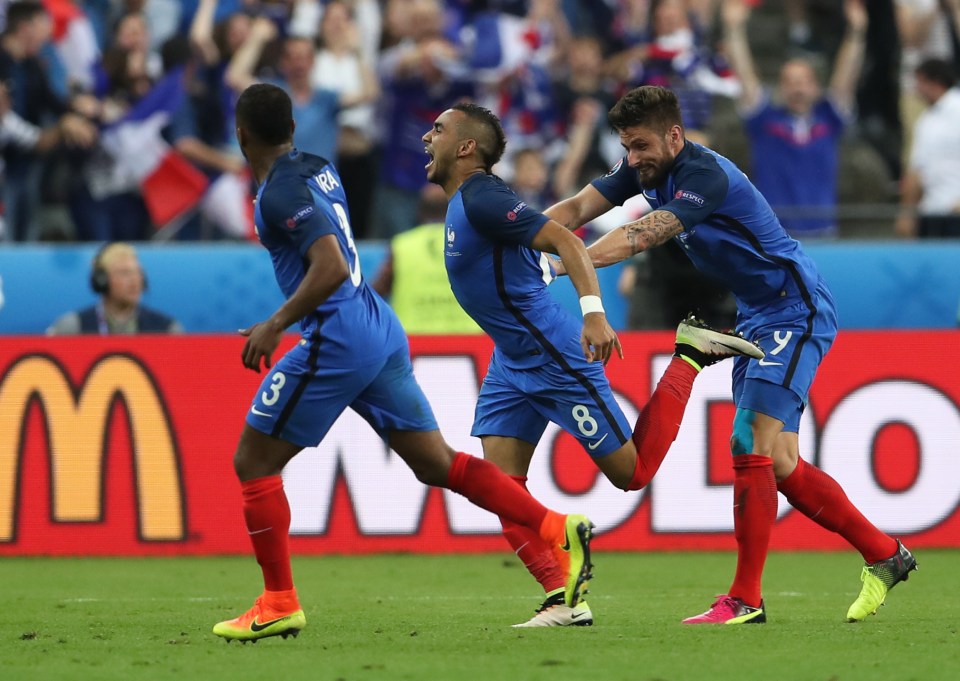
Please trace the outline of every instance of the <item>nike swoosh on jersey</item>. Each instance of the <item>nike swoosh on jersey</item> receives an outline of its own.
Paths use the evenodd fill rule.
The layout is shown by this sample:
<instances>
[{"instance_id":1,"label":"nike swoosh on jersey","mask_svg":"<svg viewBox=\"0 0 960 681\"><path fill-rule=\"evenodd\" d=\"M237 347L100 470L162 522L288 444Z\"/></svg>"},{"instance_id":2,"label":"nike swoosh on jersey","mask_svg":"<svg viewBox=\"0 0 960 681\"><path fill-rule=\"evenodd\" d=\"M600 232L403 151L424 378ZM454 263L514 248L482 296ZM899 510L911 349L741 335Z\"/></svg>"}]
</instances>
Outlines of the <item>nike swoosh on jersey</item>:
<instances>
[{"instance_id":1,"label":"nike swoosh on jersey","mask_svg":"<svg viewBox=\"0 0 960 681\"><path fill-rule=\"evenodd\" d=\"M762 366L781 366L784 364L780 362L774 362L768 361L765 359L761 359L757 362Z\"/></svg>"},{"instance_id":2,"label":"nike swoosh on jersey","mask_svg":"<svg viewBox=\"0 0 960 681\"><path fill-rule=\"evenodd\" d=\"M606 438L610 433L605 433L603 437L596 441L588 444L588 449L592 451L596 449Z\"/></svg>"},{"instance_id":3,"label":"nike swoosh on jersey","mask_svg":"<svg viewBox=\"0 0 960 681\"><path fill-rule=\"evenodd\" d=\"M257 409L256 406L252 406L251 411L254 415L270 417L272 416L272 414L265 412L262 411Z\"/></svg>"}]
</instances>

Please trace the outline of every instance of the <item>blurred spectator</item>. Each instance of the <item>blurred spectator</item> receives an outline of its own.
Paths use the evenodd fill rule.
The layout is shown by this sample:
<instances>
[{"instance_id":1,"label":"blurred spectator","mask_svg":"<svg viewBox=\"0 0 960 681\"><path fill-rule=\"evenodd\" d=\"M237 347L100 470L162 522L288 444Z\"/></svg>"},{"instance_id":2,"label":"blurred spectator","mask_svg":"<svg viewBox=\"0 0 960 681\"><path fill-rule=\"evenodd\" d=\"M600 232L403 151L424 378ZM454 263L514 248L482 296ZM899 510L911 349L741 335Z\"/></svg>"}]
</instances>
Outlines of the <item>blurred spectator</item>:
<instances>
[{"instance_id":1,"label":"blurred spectator","mask_svg":"<svg viewBox=\"0 0 960 681\"><path fill-rule=\"evenodd\" d=\"M542 154L541 150L537 148L526 148L515 152L513 156L513 176L510 185L521 200L527 204L540 210L554 203L556 199L550 190L550 182L549 167Z\"/></svg>"},{"instance_id":2,"label":"blurred spectator","mask_svg":"<svg viewBox=\"0 0 960 681\"><path fill-rule=\"evenodd\" d=\"M900 89L900 117L903 134L903 159L906 164L909 158L915 124L926 104L917 92L914 75L916 69L925 59L939 59L950 62L955 56L951 30L951 12L960 19L960 0L895 0L896 19L901 48L899 79Z\"/></svg>"},{"instance_id":3,"label":"blurred spectator","mask_svg":"<svg viewBox=\"0 0 960 681\"><path fill-rule=\"evenodd\" d=\"M440 113L460 99L474 95L472 79L456 45L445 37L443 5L437 0L392 0L387 6L384 16L389 38L399 41L381 54L378 70L383 90L380 115L381 166L375 201L372 234L378 238L388 239L416 225L421 189L427 184L424 169L426 159L422 139L423 131L430 128Z\"/></svg>"},{"instance_id":4,"label":"blurred spectator","mask_svg":"<svg viewBox=\"0 0 960 681\"><path fill-rule=\"evenodd\" d=\"M224 140L224 152L228 149L239 155L239 147L236 141L234 115L235 92L226 84L225 75L231 59L248 37L253 20L246 14L239 12L231 13L216 23L217 10L225 4L214 0L200 0L189 30L190 43L197 52L204 66L200 80L205 83L210 107L204 111L212 125L219 124L222 128L220 139Z\"/></svg>"},{"instance_id":5,"label":"blurred spectator","mask_svg":"<svg viewBox=\"0 0 960 681\"><path fill-rule=\"evenodd\" d=\"M59 118L61 122L60 133L65 135L65 141L84 144L80 137L90 138L86 131L80 131L80 119L63 119L69 108L69 103L58 97L51 87L44 64L38 57L41 49L51 35L52 21L42 5L32 0L11 3L7 8L6 27L0 38L0 81L6 85L11 110L22 120L40 128ZM3 198L6 238L18 241L37 237L39 230L36 219L40 198L40 188L43 164L34 147L29 144L9 144L2 150L5 167ZM88 103L84 100L77 105Z\"/></svg>"},{"instance_id":6,"label":"blurred spectator","mask_svg":"<svg viewBox=\"0 0 960 681\"><path fill-rule=\"evenodd\" d=\"M244 159L228 140L224 123L221 94L202 60L191 51L188 39L180 35L168 41L162 48L164 70L168 73L178 68L184 68L184 86L186 90L178 106L171 113L171 119L164 132L166 138L177 151L206 177L207 187L191 210L185 222L170 226L178 229L177 238L218 237L222 235L237 238L253 237L252 212L247 210L252 201L249 191L250 179ZM217 229L214 234L207 227Z\"/></svg>"},{"instance_id":7,"label":"blurred spectator","mask_svg":"<svg viewBox=\"0 0 960 681\"><path fill-rule=\"evenodd\" d=\"M565 68L555 84L554 98L566 147L561 153L565 159L559 162L553 188L557 199L565 198L569 192L578 190L585 176L594 177L605 172L616 158L620 157L620 148L616 136L610 135L603 114L617 101L614 92L616 84L605 76L602 46L598 40L589 36L579 36L572 40L566 54Z\"/></svg>"},{"instance_id":8,"label":"blurred spectator","mask_svg":"<svg viewBox=\"0 0 960 681\"><path fill-rule=\"evenodd\" d=\"M56 53L65 70L66 81L65 92L80 91L89 92L93 90L95 66L100 58L101 49L93 25L79 0L44 0L44 5L51 17L53 24L52 37Z\"/></svg>"},{"instance_id":9,"label":"blurred spectator","mask_svg":"<svg viewBox=\"0 0 960 681\"><path fill-rule=\"evenodd\" d=\"M365 92L371 90L374 97L379 94L379 85L374 72L373 61L368 60L361 38L361 29L352 12L351 4L345 0L333 0L326 5L322 15L320 30L321 49L317 52L312 77L313 86L337 92L343 99L351 97L357 100L366 100ZM374 105L370 102L342 108L338 117L340 128L337 150L337 167L343 182L349 209L354 237L358 239L368 238L370 230L370 216L374 193L373 179L377 174L377 163L373 133L375 126Z\"/></svg>"},{"instance_id":10,"label":"blurred spectator","mask_svg":"<svg viewBox=\"0 0 960 681\"><path fill-rule=\"evenodd\" d=\"M137 180L124 170L115 154L107 150L102 139L82 165L79 179L69 195L69 206L75 229L75 237L81 241L133 241L147 238L150 233L151 221ZM131 107L151 90L153 82L146 70L146 55L145 51L113 47L105 52L101 65L101 121L108 126L127 114ZM138 149L129 149L128 154L134 156L142 152Z\"/></svg>"},{"instance_id":11,"label":"blurred spectator","mask_svg":"<svg viewBox=\"0 0 960 681\"><path fill-rule=\"evenodd\" d=\"M919 118L915 126L914 141L907 172L903 179L900 215L896 224L896 233L903 237L960 237L960 91L956 87L956 74L951 64L942 60L931 59L920 63L915 72L915 86L918 93L929 107Z\"/></svg>"},{"instance_id":12,"label":"blurred spectator","mask_svg":"<svg viewBox=\"0 0 960 681\"><path fill-rule=\"evenodd\" d=\"M93 260L90 278L90 287L101 298L95 305L65 314L56 320L47 331L48 335L94 334L181 333L183 329L179 322L164 314L141 305L141 297L147 286L146 279L135 250L131 243L113 242L100 249Z\"/></svg>"},{"instance_id":13,"label":"blurred spectator","mask_svg":"<svg viewBox=\"0 0 960 681\"><path fill-rule=\"evenodd\" d=\"M554 168L551 194L555 200L561 200L574 194L586 181L606 171L610 164L606 162L601 148L604 137L613 139L613 135L606 134L604 113L607 109L599 100L587 96L574 102L568 123L565 148Z\"/></svg>"},{"instance_id":14,"label":"blurred spectator","mask_svg":"<svg viewBox=\"0 0 960 681\"><path fill-rule=\"evenodd\" d=\"M443 190L437 185L427 184L422 190L418 213L418 225L392 238L387 256L372 284L375 291L389 300L408 334L479 334L483 332L463 310L452 293L446 271L444 249L447 200Z\"/></svg>"},{"instance_id":15,"label":"blurred spectator","mask_svg":"<svg viewBox=\"0 0 960 681\"><path fill-rule=\"evenodd\" d=\"M292 98L293 112L297 124L294 134L294 143L299 149L326 158L336 164L339 127L337 117L341 109L372 101L376 97L377 89L372 73L366 74L361 91L341 94L332 90L316 87L312 81L315 61L314 43L308 38L290 36L283 39L276 77L264 79L285 89ZM235 52L226 73L226 83L238 94L258 80L254 75L265 46L278 36L278 28L274 20L260 16L253 21L247 41Z\"/></svg>"},{"instance_id":16,"label":"blurred spectator","mask_svg":"<svg viewBox=\"0 0 960 681\"><path fill-rule=\"evenodd\" d=\"M777 213L784 227L795 238L819 238L837 236L836 211L840 137L851 116L864 53L864 39L868 19L862 0L845 0L846 33L840 48L826 94L822 94L813 65L804 59L790 59L780 70L779 103L774 103L761 85L756 72L746 32L750 10L745 0L728 0L722 3L726 52L742 86L739 105L744 118L752 156L752 180Z\"/></svg>"},{"instance_id":17,"label":"blurred spectator","mask_svg":"<svg viewBox=\"0 0 960 681\"><path fill-rule=\"evenodd\" d=\"M143 12L135 10L121 15L115 25L111 46L144 55L145 62L144 67L146 74L155 81L163 72L163 65L159 47L154 45L151 36L151 30L147 22L147 17Z\"/></svg>"},{"instance_id":18,"label":"blurred spectator","mask_svg":"<svg viewBox=\"0 0 960 681\"><path fill-rule=\"evenodd\" d=\"M477 17L474 21L476 32L475 44L468 48L469 64L478 84L477 100L499 115L507 137L515 147L546 147L562 135L562 115L556 106L555 89L552 77L564 62L571 49L571 30L561 9L559 0L530 0L527 13L522 18L500 13L492 24L495 30L484 30L484 24L490 27L489 17ZM510 162L511 148L507 147L505 161ZM554 153L547 149L548 158Z\"/></svg>"},{"instance_id":19,"label":"blurred spectator","mask_svg":"<svg viewBox=\"0 0 960 681\"><path fill-rule=\"evenodd\" d=\"M723 60L708 48L696 15L685 0L660 0L651 4L652 16L645 29L639 17L641 3L628 3L629 23L624 21L622 38L625 49L611 57L609 67L613 75L630 86L645 85L657 85L670 88L676 93L680 103L686 137L691 141L709 144L708 129L713 107L712 100L714 95L733 97L739 92L739 86Z\"/></svg>"},{"instance_id":20,"label":"blurred spectator","mask_svg":"<svg viewBox=\"0 0 960 681\"><path fill-rule=\"evenodd\" d=\"M360 53L359 58L362 63L375 64L381 50L383 19L381 5L377 0L295 0L288 30L289 34L301 37L308 37L322 42L327 40L323 35L323 19L331 2L338 2L346 8L352 23L356 26L356 40Z\"/></svg>"}]
</instances>

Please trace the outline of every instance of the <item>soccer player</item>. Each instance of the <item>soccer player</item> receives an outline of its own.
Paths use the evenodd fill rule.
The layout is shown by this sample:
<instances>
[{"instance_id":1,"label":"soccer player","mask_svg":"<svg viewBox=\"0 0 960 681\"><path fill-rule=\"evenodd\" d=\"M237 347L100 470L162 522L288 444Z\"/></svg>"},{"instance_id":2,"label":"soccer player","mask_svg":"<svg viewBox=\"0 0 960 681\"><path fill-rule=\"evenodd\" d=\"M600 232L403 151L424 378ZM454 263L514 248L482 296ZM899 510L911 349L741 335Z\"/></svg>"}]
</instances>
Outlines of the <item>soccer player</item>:
<instances>
[{"instance_id":1,"label":"soccer player","mask_svg":"<svg viewBox=\"0 0 960 681\"><path fill-rule=\"evenodd\" d=\"M406 335L392 310L364 281L350 228L345 195L335 168L325 159L294 149L291 100L280 87L259 83L244 90L236 105L237 138L259 186L254 220L260 241L270 253L279 285L287 299L270 318L240 332L248 338L241 353L244 367L260 372L262 363L267 372L248 413L233 462L242 487L244 518L264 580L264 591L247 613L215 625L212 632L230 641L297 635L306 623L293 583L288 542L290 512L281 477L282 469L302 448L318 444L348 405L366 419L425 484L449 488L489 511L508 519L550 547L562 567L566 603L575 606L589 571L590 520L580 515L562 515L546 509L490 462L455 451L442 439L431 409L413 375ZM274 367L272 357L286 328L299 321L302 338Z\"/></svg>"},{"instance_id":2,"label":"soccer player","mask_svg":"<svg viewBox=\"0 0 960 681\"><path fill-rule=\"evenodd\" d=\"M603 366L621 346L604 313L597 279L583 243L560 225L524 203L490 170L502 155L506 143L499 119L487 109L473 104L459 104L441 114L423 138L429 159L426 169L428 180L441 186L447 195L445 262L451 288L462 307L495 342L495 348L478 400L472 434L481 438L485 458L497 464L524 488L531 458L549 420L557 424L577 439L610 481L622 490L638 490L648 485L676 436L694 379L702 368L732 355L763 356L759 349L739 336L717 332L689 318L679 325L675 356L637 422L631 427L614 399ZM586 602L572 603L563 599L564 574L549 546L527 528L502 515L503 534L546 593L546 600L531 621L516 626L592 625L592 613ZM580 297L583 324L568 313L545 289L552 273L548 253L558 254Z\"/></svg>"},{"instance_id":3,"label":"soccer player","mask_svg":"<svg viewBox=\"0 0 960 681\"><path fill-rule=\"evenodd\" d=\"M548 209L545 214L572 230L641 192L655 210L608 233L587 249L594 266L607 266L675 238L698 268L724 283L736 296L739 332L760 344L767 357L757 363L736 358L733 371L733 395L736 406L731 442L734 472L734 520L739 554L733 585L705 613L683 620L687 624L765 622L766 616L761 590L761 577L777 509L778 489L803 514L849 541L863 555L862 591L847 613L848 621L862 621L883 603L888 591L917 567L914 557L901 543L876 528L853 505L835 480L799 457L798 426L816 370L837 335L837 321L833 298L812 260L803 251L799 243L788 236L764 198L733 163L709 149L685 140L676 95L661 87L640 87L625 94L608 113L609 124L617 131L627 154L604 176L592 182L574 196Z\"/></svg>"}]
</instances>

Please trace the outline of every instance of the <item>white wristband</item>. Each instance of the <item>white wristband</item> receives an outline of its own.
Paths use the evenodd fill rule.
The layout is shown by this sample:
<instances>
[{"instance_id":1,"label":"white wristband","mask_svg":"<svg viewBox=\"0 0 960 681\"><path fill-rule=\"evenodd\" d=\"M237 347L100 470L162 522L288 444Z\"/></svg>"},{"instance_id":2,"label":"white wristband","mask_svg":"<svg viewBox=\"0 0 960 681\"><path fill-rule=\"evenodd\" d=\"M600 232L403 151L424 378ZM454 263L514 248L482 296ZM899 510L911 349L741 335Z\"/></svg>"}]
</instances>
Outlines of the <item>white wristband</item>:
<instances>
[{"instance_id":1,"label":"white wristband","mask_svg":"<svg viewBox=\"0 0 960 681\"><path fill-rule=\"evenodd\" d=\"M604 313L604 310L601 298L595 295L586 295L579 298L582 315L585 316L590 313Z\"/></svg>"}]
</instances>

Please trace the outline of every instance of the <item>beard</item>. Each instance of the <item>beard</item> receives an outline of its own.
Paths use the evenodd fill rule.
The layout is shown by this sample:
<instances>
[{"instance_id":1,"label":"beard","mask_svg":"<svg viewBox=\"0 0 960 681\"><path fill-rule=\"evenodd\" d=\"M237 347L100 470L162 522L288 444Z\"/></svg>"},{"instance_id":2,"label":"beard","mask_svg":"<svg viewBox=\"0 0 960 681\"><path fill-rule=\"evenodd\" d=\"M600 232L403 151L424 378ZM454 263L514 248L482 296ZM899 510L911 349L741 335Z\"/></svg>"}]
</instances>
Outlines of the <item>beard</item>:
<instances>
[{"instance_id":1,"label":"beard","mask_svg":"<svg viewBox=\"0 0 960 681\"><path fill-rule=\"evenodd\" d=\"M655 169L645 172L641 172L638 168L637 172L641 185L645 188L653 189L664 183L668 175L672 164L662 163L657 165Z\"/></svg>"}]
</instances>

